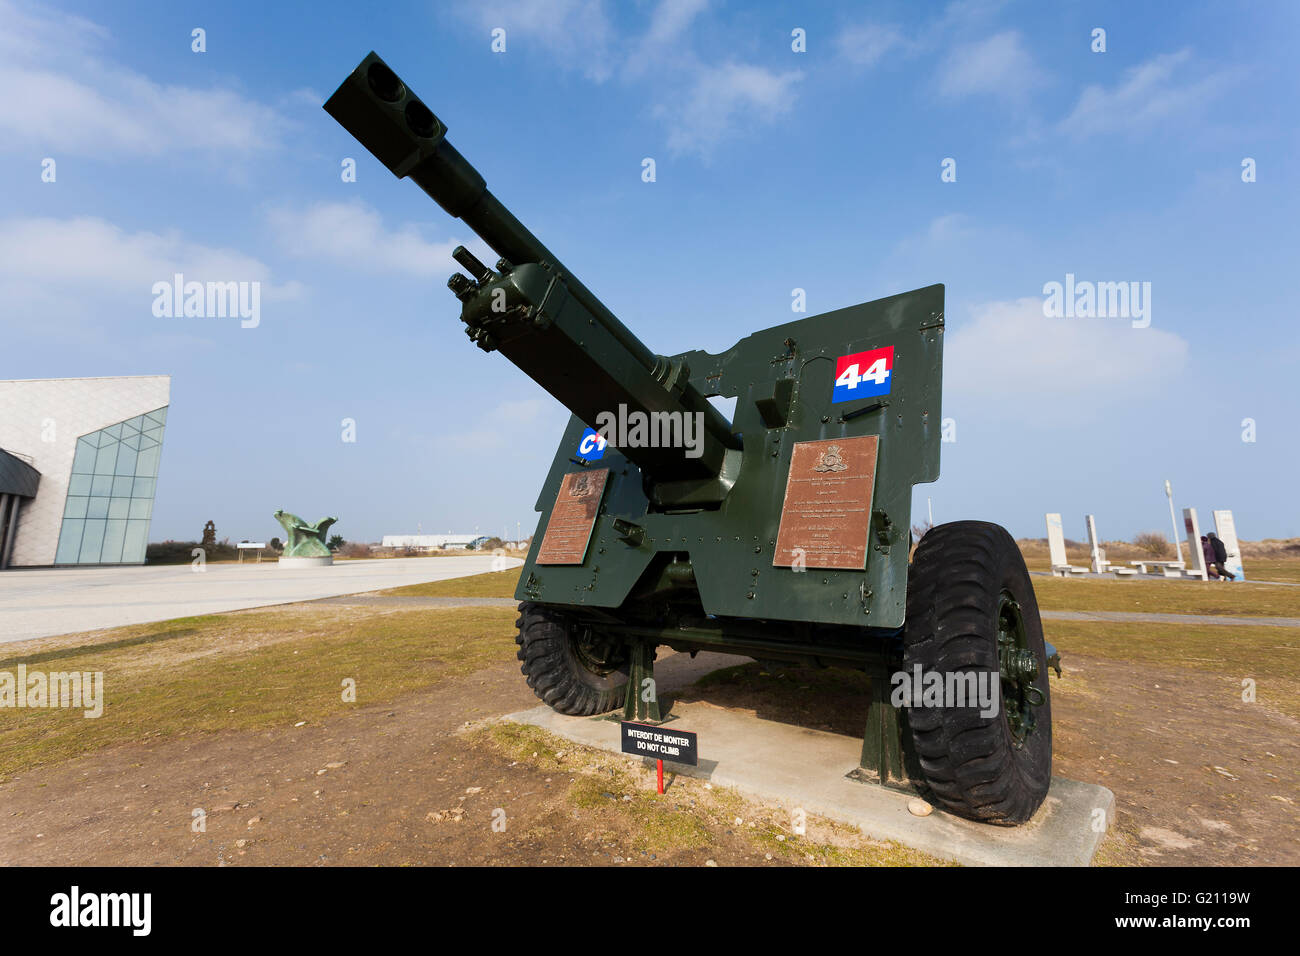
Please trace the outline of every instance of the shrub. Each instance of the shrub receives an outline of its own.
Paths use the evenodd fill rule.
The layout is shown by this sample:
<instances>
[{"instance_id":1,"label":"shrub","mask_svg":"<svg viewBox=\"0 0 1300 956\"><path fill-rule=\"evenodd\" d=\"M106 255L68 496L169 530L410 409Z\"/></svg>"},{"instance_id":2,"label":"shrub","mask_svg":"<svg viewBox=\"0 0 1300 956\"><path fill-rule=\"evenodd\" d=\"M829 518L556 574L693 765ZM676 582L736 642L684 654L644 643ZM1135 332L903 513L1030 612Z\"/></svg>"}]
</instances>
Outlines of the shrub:
<instances>
[{"instance_id":1,"label":"shrub","mask_svg":"<svg viewBox=\"0 0 1300 956\"><path fill-rule=\"evenodd\" d=\"M1133 540L1132 544L1141 551L1158 558L1162 558L1168 555L1172 549L1169 542L1162 533L1151 531L1139 533Z\"/></svg>"},{"instance_id":2,"label":"shrub","mask_svg":"<svg viewBox=\"0 0 1300 956\"><path fill-rule=\"evenodd\" d=\"M205 546L195 541L181 542L170 540L148 543L146 551L146 564L187 564L193 561L192 549L201 548L205 551L205 561L235 560L238 556L238 550L226 541Z\"/></svg>"}]
</instances>

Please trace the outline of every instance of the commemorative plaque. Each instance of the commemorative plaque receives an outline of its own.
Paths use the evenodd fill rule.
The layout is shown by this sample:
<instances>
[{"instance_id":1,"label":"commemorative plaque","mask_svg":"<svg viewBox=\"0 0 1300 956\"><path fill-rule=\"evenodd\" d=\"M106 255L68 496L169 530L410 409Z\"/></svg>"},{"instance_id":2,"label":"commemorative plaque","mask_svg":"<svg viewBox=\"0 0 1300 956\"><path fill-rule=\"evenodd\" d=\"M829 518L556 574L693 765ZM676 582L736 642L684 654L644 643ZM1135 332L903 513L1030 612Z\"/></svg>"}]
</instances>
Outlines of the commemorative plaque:
<instances>
[{"instance_id":1,"label":"commemorative plaque","mask_svg":"<svg viewBox=\"0 0 1300 956\"><path fill-rule=\"evenodd\" d=\"M799 442L794 445L773 562L773 566L861 570L865 568L877 456L878 436Z\"/></svg>"},{"instance_id":2,"label":"commemorative plaque","mask_svg":"<svg viewBox=\"0 0 1300 956\"><path fill-rule=\"evenodd\" d=\"M539 565L582 564L598 512L609 473L608 469L568 473L562 481L536 560Z\"/></svg>"}]
</instances>

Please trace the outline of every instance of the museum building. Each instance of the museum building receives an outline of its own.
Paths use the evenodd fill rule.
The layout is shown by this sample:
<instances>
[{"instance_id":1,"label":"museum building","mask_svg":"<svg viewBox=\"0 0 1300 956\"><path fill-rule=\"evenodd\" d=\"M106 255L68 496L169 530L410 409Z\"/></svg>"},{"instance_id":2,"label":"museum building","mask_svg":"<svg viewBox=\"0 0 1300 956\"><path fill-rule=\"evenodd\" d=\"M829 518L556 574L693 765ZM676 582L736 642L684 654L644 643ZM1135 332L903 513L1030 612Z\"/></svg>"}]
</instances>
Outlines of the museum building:
<instances>
[{"instance_id":1,"label":"museum building","mask_svg":"<svg viewBox=\"0 0 1300 956\"><path fill-rule=\"evenodd\" d=\"M144 563L169 400L169 375L0 381L0 568Z\"/></svg>"}]
</instances>

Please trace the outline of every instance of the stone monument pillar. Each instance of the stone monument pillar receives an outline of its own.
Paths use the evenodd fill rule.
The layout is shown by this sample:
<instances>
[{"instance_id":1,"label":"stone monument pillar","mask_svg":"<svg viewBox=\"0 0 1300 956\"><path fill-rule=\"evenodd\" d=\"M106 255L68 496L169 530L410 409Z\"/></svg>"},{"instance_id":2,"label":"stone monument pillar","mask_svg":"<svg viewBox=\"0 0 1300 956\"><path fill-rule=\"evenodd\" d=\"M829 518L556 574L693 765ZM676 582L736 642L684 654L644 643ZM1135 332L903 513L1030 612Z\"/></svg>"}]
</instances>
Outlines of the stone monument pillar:
<instances>
[{"instance_id":1,"label":"stone monument pillar","mask_svg":"<svg viewBox=\"0 0 1300 956\"><path fill-rule=\"evenodd\" d=\"M1087 530L1091 548L1091 570L1095 573L1104 573L1108 568L1108 563L1105 558L1104 552L1100 547L1096 529L1094 515L1086 515Z\"/></svg>"},{"instance_id":2,"label":"stone monument pillar","mask_svg":"<svg viewBox=\"0 0 1300 956\"><path fill-rule=\"evenodd\" d=\"M1236 581L1245 581L1240 545L1235 528L1235 523L1232 512L1228 510L1214 510L1213 514L1217 535L1224 544L1227 554L1227 558L1223 565L1230 573L1234 574Z\"/></svg>"},{"instance_id":3,"label":"stone monument pillar","mask_svg":"<svg viewBox=\"0 0 1300 956\"><path fill-rule=\"evenodd\" d=\"M1208 580L1208 572L1205 564L1200 535L1199 522L1195 508L1183 508L1184 523L1190 554L1186 573L1190 576L1199 577L1203 580Z\"/></svg>"}]
</instances>

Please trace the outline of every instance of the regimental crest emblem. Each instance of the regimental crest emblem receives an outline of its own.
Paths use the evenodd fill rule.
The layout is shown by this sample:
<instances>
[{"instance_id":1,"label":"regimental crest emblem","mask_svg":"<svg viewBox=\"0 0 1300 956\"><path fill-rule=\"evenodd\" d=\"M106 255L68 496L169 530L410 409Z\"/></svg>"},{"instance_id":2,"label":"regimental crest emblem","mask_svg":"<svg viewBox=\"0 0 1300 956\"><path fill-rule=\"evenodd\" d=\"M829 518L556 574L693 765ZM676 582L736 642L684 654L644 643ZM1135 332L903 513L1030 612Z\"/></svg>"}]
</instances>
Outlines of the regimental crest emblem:
<instances>
[{"instance_id":1,"label":"regimental crest emblem","mask_svg":"<svg viewBox=\"0 0 1300 956\"><path fill-rule=\"evenodd\" d=\"M813 470L820 473L833 472L841 472L847 470L848 466L842 455L840 446L831 444L821 455Z\"/></svg>"},{"instance_id":2,"label":"regimental crest emblem","mask_svg":"<svg viewBox=\"0 0 1300 956\"><path fill-rule=\"evenodd\" d=\"M590 495L592 491L590 479L590 475L584 473L577 476L576 480L572 484L570 488L570 495L576 497L585 497Z\"/></svg>"}]
</instances>

